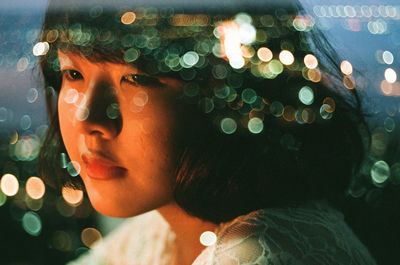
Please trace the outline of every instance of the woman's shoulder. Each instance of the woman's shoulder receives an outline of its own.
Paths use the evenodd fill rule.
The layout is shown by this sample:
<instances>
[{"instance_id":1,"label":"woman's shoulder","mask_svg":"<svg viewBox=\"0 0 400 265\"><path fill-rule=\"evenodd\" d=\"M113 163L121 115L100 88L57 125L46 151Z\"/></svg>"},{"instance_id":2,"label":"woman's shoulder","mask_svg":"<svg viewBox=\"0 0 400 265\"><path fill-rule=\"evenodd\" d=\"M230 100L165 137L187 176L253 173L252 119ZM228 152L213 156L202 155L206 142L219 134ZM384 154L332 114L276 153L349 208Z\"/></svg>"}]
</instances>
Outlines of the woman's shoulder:
<instances>
[{"instance_id":1,"label":"woman's shoulder","mask_svg":"<svg viewBox=\"0 0 400 265\"><path fill-rule=\"evenodd\" d=\"M174 254L174 245L175 235L171 230L169 226L157 211L151 211L146 213L126 220L117 228L104 238L103 242L97 242L92 249L77 259L66 265L114 265L118 264L129 265L137 265L148 264L150 265L169 264L169 259L172 259Z\"/></svg>"},{"instance_id":2,"label":"woman's shoulder","mask_svg":"<svg viewBox=\"0 0 400 265\"><path fill-rule=\"evenodd\" d=\"M326 202L311 202L300 206L258 210L236 218L228 223L221 224L217 231L217 242L212 246L207 248L199 257L194 264L255 264L259 265L270 264L300 265L304 264L333 265L362 264L369 265L376 264L366 248L359 240L345 222L342 214L325 203Z\"/></svg>"}]
</instances>

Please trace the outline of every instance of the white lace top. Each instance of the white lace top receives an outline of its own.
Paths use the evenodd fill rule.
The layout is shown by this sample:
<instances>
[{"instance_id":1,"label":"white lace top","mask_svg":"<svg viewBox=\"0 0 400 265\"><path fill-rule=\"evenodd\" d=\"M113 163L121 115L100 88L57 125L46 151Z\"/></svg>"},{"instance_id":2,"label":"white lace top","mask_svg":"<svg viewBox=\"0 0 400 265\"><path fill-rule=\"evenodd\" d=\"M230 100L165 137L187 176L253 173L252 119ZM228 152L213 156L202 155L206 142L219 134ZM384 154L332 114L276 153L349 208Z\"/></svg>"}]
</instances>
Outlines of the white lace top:
<instances>
[{"instance_id":1,"label":"white lace top","mask_svg":"<svg viewBox=\"0 0 400 265\"><path fill-rule=\"evenodd\" d=\"M194 261L193 265L375 265L376 263L367 250L343 220L343 215L322 202L314 202L301 207L291 208L265 209L252 212L246 215L240 216L230 222L221 224L216 231L218 241L214 245L207 247ZM176 250L174 241L175 236L166 222L155 210L148 213L129 219L92 250L75 261L68 263L68 265L167 265L175 264Z\"/></svg>"}]
</instances>

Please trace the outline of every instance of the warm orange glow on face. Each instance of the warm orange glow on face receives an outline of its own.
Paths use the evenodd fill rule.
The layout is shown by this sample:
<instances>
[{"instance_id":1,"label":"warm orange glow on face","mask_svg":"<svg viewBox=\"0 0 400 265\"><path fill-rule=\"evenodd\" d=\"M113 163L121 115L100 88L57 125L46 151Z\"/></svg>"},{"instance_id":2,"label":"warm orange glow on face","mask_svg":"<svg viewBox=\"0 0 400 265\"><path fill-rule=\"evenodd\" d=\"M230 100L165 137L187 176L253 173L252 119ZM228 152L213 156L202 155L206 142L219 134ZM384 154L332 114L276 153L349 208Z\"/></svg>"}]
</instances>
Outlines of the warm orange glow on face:
<instances>
[{"instance_id":1,"label":"warm orange glow on face","mask_svg":"<svg viewBox=\"0 0 400 265\"><path fill-rule=\"evenodd\" d=\"M26 191L29 196L33 199L39 199L43 197L45 193L45 185L43 181L39 178L37 177L31 177L27 180L26 185Z\"/></svg>"},{"instance_id":2,"label":"warm orange glow on face","mask_svg":"<svg viewBox=\"0 0 400 265\"><path fill-rule=\"evenodd\" d=\"M172 200L172 187L174 178L173 145L175 122L176 93L180 93L183 86L178 80L147 75L129 64L121 64L106 62L92 62L76 54L59 52L60 69L64 72L61 89L58 99L58 110L61 134L70 160L66 168L71 177L76 177L77 171L84 183L89 198L95 209L103 214L116 217L128 217L161 207ZM82 192L64 188L63 198L72 205L81 202ZM84 110L85 116L79 114Z\"/></svg>"},{"instance_id":3,"label":"warm orange glow on face","mask_svg":"<svg viewBox=\"0 0 400 265\"><path fill-rule=\"evenodd\" d=\"M83 198L83 191L81 190L74 189L70 187L63 187L62 190L62 195L65 201L69 204L75 206L79 205L82 202Z\"/></svg>"},{"instance_id":4,"label":"warm orange glow on face","mask_svg":"<svg viewBox=\"0 0 400 265\"><path fill-rule=\"evenodd\" d=\"M1 179L0 181L0 185L1 189L5 195L10 196L15 196L18 192L19 188L19 184L18 180L14 175L10 174L4 174Z\"/></svg>"}]
</instances>

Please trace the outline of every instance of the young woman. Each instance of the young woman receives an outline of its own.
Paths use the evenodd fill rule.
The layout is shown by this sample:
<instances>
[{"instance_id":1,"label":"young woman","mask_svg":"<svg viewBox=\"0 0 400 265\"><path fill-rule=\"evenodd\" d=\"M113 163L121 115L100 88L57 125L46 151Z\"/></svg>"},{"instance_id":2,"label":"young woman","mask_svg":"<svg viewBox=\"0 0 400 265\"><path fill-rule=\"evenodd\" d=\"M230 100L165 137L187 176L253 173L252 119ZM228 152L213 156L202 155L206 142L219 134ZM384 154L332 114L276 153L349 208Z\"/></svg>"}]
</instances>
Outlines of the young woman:
<instances>
[{"instance_id":1,"label":"young woman","mask_svg":"<svg viewBox=\"0 0 400 265\"><path fill-rule=\"evenodd\" d=\"M359 126L363 124L358 97L355 90L348 90L341 82L343 78L328 44L313 26L312 18L291 7L287 10L276 7L251 16L245 13L202 15L200 11L168 7L132 6L127 7L90 5L83 1L51 1L41 34L44 49L41 64L46 86L48 109L51 119L50 128L41 153L42 172L55 186L70 185L76 188L85 189L95 209L103 214L116 217L137 216L133 221L126 223L96 248L72 264L359 264L375 264L374 260L344 221L339 209L345 201L345 192L362 159L364 151ZM80 176L72 177L60 164L66 154ZM207 247L201 244L199 237L214 234L217 242ZM311 48L318 49L319 60L311 53Z\"/></svg>"}]
</instances>

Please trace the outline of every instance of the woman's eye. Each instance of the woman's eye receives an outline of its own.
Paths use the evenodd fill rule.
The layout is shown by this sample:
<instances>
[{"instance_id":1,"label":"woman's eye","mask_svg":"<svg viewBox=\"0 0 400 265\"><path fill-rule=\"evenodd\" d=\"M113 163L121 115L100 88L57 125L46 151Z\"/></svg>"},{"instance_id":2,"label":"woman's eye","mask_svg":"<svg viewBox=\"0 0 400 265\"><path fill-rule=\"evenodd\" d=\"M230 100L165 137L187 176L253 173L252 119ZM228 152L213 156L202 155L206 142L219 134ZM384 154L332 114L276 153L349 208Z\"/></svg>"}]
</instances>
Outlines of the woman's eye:
<instances>
[{"instance_id":1,"label":"woman's eye","mask_svg":"<svg viewBox=\"0 0 400 265\"><path fill-rule=\"evenodd\" d=\"M133 84L135 85L146 86L160 86L163 84L156 78L151 76L136 74L130 74L123 77L123 80Z\"/></svg>"},{"instance_id":2,"label":"woman's eye","mask_svg":"<svg viewBox=\"0 0 400 265\"><path fill-rule=\"evenodd\" d=\"M72 81L80 80L84 78L83 77L78 71L72 70L64 70L63 72L62 70L62 75L68 79Z\"/></svg>"}]
</instances>

